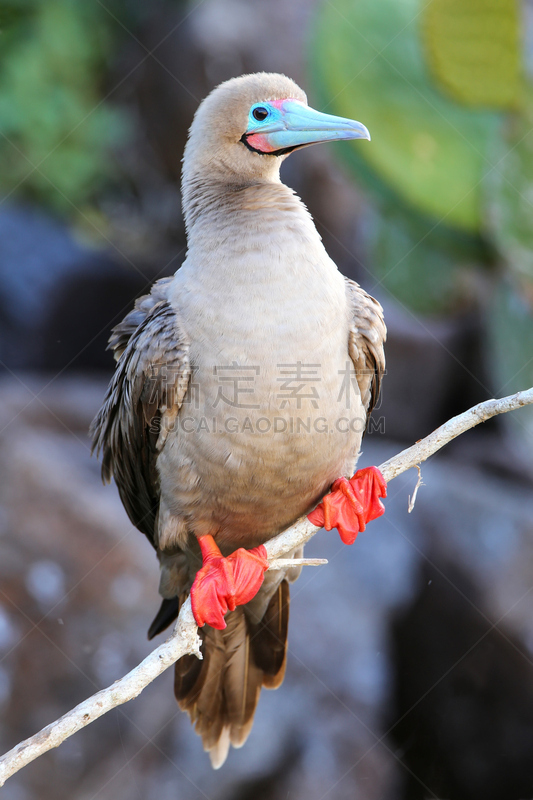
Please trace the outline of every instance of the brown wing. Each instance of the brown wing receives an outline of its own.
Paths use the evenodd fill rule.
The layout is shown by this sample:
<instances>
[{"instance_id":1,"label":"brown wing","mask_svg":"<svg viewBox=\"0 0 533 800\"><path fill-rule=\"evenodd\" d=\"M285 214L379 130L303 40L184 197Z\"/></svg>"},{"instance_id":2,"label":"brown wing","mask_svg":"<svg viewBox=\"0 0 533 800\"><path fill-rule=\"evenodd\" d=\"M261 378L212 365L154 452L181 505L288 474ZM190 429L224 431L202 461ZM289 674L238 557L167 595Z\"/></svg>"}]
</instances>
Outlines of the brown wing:
<instances>
[{"instance_id":1,"label":"brown wing","mask_svg":"<svg viewBox=\"0 0 533 800\"><path fill-rule=\"evenodd\" d=\"M93 449L102 456L102 478L107 481L114 477L124 506L132 523L154 543L154 533L159 501L159 483L156 468L156 459L161 444L160 423L163 412L179 409L188 386L190 371L188 354L189 343L176 314L166 298L167 278L155 284L151 294L138 300L133 311L113 330L109 345L118 357L116 369L100 410L91 426Z\"/></svg>"},{"instance_id":2,"label":"brown wing","mask_svg":"<svg viewBox=\"0 0 533 800\"><path fill-rule=\"evenodd\" d=\"M354 281L346 279L346 289L352 314L351 319L349 337L349 354L354 366L363 404L369 415L377 402L381 386L381 381L385 371L385 359L383 346L386 339L386 329L383 317L383 310L380 304L368 294Z\"/></svg>"},{"instance_id":3,"label":"brown wing","mask_svg":"<svg viewBox=\"0 0 533 800\"><path fill-rule=\"evenodd\" d=\"M114 358L117 362L126 348L131 337L136 332L140 325L144 323L156 305L167 300L167 292L173 279L173 275L156 281L151 288L150 293L137 299L133 308L120 323L115 326L112 330L107 349L113 350Z\"/></svg>"}]
</instances>

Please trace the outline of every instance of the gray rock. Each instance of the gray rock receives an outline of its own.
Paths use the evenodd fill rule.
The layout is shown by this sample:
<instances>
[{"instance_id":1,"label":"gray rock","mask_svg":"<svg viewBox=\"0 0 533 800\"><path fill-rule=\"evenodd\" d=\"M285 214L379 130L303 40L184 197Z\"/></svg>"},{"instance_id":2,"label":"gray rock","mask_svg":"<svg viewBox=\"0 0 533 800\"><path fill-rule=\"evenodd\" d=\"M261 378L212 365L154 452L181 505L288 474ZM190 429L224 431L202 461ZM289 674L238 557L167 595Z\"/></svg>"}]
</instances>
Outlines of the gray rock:
<instances>
[{"instance_id":1,"label":"gray rock","mask_svg":"<svg viewBox=\"0 0 533 800\"><path fill-rule=\"evenodd\" d=\"M119 262L105 250L86 247L75 240L66 226L45 213L29 207L10 206L0 208L0 359L3 370L32 369L111 369L112 359L105 351L110 329L132 306L135 298L150 285L154 276L154 268L134 267L126 262Z\"/></svg>"}]
</instances>

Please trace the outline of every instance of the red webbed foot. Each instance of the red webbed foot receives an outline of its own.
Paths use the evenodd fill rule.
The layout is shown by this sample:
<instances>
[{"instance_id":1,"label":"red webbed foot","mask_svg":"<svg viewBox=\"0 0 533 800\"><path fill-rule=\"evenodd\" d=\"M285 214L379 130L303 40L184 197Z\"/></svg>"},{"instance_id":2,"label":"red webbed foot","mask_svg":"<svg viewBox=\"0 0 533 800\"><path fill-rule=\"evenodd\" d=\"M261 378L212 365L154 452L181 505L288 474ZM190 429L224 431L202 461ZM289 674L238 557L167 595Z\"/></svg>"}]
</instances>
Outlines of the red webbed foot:
<instances>
[{"instance_id":1,"label":"red webbed foot","mask_svg":"<svg viewBox=\"0 0 533 800\"><path fill-rule=\"evenodd\" d=\"M198 538L202 553L203 565L196 575L190 594L193 613L199 628L206 623L217 629L224 629L226 625L224 617L228 610L233 611L236 606L245 604L256 595L263 581L264 573L268 567L266 548L262 545L251 550L240 548L227 557L223 557L212 536L206 535Z\"/></svg>"},{"instance_id":2,"label":"red webbed foot","mask_svg":"<svg viewBox=\"0 0 533 800\"><path fill-rule=\"evenodd\" d=\"M343 477L339 478L333 483L331 491L308 517L309 521L318 527L322 526L329 530L336 527L344 544L353 544L359 532L364 531L367 523L383 514L385 510L380 498L387 496L387 484L379 470L375 467L369 467L357 471L350 480Z\"/></svg>"}]
</instances>

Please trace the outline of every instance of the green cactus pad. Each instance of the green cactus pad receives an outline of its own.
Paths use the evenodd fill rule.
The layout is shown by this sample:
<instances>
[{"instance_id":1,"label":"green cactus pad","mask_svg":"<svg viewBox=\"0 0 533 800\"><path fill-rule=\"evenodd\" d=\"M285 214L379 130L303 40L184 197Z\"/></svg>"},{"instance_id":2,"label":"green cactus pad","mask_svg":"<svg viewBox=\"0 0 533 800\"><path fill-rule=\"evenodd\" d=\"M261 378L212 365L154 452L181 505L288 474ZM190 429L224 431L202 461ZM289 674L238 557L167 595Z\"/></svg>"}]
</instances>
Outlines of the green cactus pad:
<instances>
[{"instance_id":1,"label":"green cactus pad","mask_svg":"<svg viewBox=\"0 0 533 800\"><path fill-rule=\"evenodd\" d=\"M520 92L520 55L518 6L516 0L433 0L425 7L422 17L422 30L427 59L436 79L453 98L468 105L502 109L516 106Z\"/></svg>"}]
</instances>

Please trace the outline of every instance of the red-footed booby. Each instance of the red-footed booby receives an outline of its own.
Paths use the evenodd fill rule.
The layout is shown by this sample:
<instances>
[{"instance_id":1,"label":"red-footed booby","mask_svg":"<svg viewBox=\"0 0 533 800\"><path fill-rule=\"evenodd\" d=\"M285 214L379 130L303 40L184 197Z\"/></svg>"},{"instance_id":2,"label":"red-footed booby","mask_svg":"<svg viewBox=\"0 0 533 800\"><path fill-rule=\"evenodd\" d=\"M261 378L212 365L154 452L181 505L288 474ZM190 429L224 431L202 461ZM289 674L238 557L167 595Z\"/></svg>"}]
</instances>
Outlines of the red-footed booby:
<instances>
[{"instance_id":1,"label":"red-footed booby","mask_svg":"<svg viewBox=\"0 0 533 800\"><path fill-rule=\"evenodd\" d=\"M298 577L298 568L265 572L267 565L264 543L308 512L315 523L337 528L349 543L370 519L383 512L384 483L374 468L353 473L368 415L376 399L384 366L383 343L386 335L381 306L355 283L343 277L327 254L308 211L295 193L279 180L280 164L292 150L319 142L370 137L362 123L317 112L308 106L305 93L286 76L262 73L235 78L220 85L199 105L184 154L182 193L188 240L187 258L173 277L160 280L113 331L110 341L118 365L92 429L94 446L102 455L104 480L114 477L130 520L152 541L160 561L162 606L150 629L150 638L171 624L189 593L203 642L203 661L186 655L175 666L175 694L181 708L187 710L215 768L224 763L230 745L242 747L250 731L261 687L277 688L285 672L289 596L288 583ZM312 511L333 485L334 492Z\"/></svg>"}]
</instances>

